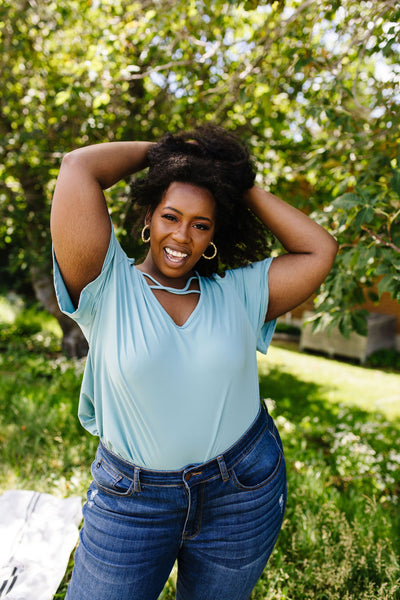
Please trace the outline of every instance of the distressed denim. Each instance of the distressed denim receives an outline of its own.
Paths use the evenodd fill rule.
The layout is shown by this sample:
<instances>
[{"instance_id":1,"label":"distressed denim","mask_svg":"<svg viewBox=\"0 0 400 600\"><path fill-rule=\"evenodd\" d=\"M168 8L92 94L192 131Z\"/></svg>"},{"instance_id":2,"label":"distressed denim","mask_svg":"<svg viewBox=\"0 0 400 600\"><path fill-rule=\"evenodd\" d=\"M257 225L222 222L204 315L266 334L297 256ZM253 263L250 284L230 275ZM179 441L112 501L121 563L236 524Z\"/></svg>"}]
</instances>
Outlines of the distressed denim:
<instances>
[{"instance_id":1,"label":"distressed denim","mask_svg":"<svg viewBox=\"0 0 400 600\"><path fill-rule=\"evenodd\" d=\"M261 407L258 416L246 433L224 454L203 464L190 465L179 471L154 471L140 468L116 456L100 443L92 469L93 481L89 488L87 501L84 507L84 523L75 557L75 564L66 600L157 600L176 561L178 566L177 585L177 600L244 600L248 599L269 558L281 528L286 502L286 471L281 441L271 416Z\"/></svg>"}]
</instances>

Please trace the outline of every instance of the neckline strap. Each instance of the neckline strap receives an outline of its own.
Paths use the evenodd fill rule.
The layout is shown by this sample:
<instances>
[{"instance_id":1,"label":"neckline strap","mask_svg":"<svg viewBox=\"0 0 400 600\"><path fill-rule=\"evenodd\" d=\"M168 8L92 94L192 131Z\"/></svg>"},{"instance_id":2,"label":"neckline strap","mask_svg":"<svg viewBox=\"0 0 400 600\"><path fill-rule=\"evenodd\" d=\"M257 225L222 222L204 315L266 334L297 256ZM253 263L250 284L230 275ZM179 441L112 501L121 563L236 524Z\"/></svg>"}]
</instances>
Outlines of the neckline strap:
<instances>
[{"instance_id":1,"label":"neckline strap","mask_svg":"<svg viewBox=\"0 0 400 600\"><path fill-rule=\"evenodd\" d=\"M189 290L190 285L193 280L198 280L197 274L189 278L184 288L180 289L166 286L163 285L150 275L142 272L144 276L151 280L154 283L148 285L152 289L160 290L168 292L179 295L183 295L192 293L196 293L200 294L202 292L199 290Z\"/></svg>"}]
</instances>

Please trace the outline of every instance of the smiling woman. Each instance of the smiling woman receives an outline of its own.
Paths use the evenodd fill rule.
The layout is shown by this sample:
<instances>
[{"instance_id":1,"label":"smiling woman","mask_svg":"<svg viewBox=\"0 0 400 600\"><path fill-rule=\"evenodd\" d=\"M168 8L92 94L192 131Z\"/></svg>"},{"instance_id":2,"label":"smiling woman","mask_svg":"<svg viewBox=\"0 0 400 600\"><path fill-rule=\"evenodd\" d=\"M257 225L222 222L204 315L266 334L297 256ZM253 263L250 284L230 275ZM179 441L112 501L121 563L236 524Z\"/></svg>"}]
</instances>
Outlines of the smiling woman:
<instances>
[{"instance_id":1,"label":"smiling woman","mask_svg":"<svg viewBox=\"0 0 400 600\"><path fill-rule=\"evenodd\" d=\"M90 344L80 397L79 417L84 428L100 438L84 513L85 519L67 600L157 600L176 560L178 564L177 600L247 600L274 547L283 519L286 500L285 464L281 440L271 417L260 402L256 350L266 353L278 316L300 303L315 290L331 269L337 244L323 228L278 198L254 186L255 173L247 150L235 136L217 127L208 126L174 136L167 134L157 145L146 142L105 143L73 151L63 160L54 196L51 219L56 293L62 310L78 322ZM111 227L103 189L148 166L148 173L132 186L134 212L142 211L137 226L148 246L144 260L136 262L125 255ZM265 232L269 228L288 252L273 260L266 257Z\"/></svg>"}]
</instances>

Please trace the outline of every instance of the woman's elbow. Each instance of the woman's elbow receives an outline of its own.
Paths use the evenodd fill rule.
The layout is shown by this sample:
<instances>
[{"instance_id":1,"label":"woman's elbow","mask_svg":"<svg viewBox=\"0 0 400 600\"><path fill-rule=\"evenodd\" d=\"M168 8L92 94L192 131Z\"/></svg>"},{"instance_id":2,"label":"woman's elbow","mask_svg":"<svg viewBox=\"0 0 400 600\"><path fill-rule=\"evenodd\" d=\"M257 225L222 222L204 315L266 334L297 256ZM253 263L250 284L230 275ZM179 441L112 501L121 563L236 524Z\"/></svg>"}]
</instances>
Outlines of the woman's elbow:
<instances>
[{"instance_id":1,"label":"woman's elbow","mask_svg":"<svg viewBox=\"0 0 400 600\"><path fill-rule=\"evenodd\" d=\"M320 258L324 265L325 277L329 273L333 266L339 249L339 245L335 238L328 233L329 237L325 244L321 247L320 254Z\"/></svg>"},{"instance_id":2,"label":"woman's elbow","mask_svg":"<svg viewBox=\"0 0 400 600\"><path fill-rule=\"evenodd\" d=\"M332 265L333 265L339 249L339 245L336 239L331 235L330 236L330 242L329 246L328 253L331 259Z\"/></svg>"},{"instance_id":3,"label":"woman's elbow","mask_svg":"<svg viewBox=\"0 0 400 600\"><path fill-rule=\"evenodd\" d=\"M65 170L76 167L81 161L80 162L79 150L81 149L74 149L76 150L67 151L69 152L65 153L61 161L60 170Z\"/></svg>"}]
</instances>

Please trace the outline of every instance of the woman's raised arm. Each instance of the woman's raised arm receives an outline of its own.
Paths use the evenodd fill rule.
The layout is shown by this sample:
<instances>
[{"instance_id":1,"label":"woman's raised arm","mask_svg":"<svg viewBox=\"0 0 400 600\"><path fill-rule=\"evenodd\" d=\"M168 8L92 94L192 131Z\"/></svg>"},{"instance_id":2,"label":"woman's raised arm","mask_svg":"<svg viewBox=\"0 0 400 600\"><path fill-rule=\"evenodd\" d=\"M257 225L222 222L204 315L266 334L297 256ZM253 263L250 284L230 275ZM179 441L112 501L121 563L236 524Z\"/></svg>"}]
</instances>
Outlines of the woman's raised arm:
<instances>
[{"instance_id":1,"label":"woman's raised arm","mask_svg":"<svg viewBox=\"0 0 400 600\"><path fill-rule=\"evenodd\" d=\"M271 194L254 185L245 195L244 202L261 220L283 245L287 253L276 258L272 263L269 273L269 303L266 320L270 320L279 316L299 305L313 293L325 279L333 265L338 246L336 240L324 229L303 213L272 194Z\"/></svg>"},{"instance_id":2,"label":"woman's raised arm","mask_svg":"<svg viewBox=\"0 0 400 600\"><path fill-rule=\"evenodd\" d=\"M148 150L151 146L151 142L111 142L80 148L67 154L62 162L54 193L51 214L51 232L55 253L63 278L73 302L77 306L82 289L100 273L108 247L111 229L109 216L103 191L121 179L146 167Z\"/></svg>"}]
</instances>

